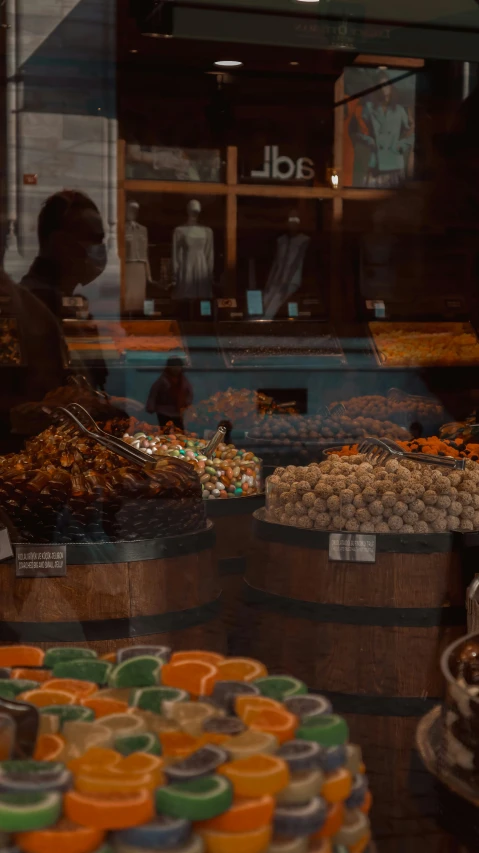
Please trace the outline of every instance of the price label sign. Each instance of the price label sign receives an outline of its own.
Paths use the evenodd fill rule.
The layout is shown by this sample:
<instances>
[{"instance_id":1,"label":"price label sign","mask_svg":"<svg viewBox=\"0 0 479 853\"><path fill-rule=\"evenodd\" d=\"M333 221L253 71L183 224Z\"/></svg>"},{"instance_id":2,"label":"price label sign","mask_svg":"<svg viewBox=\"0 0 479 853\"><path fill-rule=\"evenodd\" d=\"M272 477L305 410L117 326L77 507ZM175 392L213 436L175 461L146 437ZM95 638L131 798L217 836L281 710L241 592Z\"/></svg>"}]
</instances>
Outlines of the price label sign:
<instances>
[{"instance_id":1,"label":"price label sign","mask_svg":"<svg viewBox=\"0 0 479 853\"><path fill-rule=\"evenodd\" d=\"M329 539L329 560L343 562L372 563L376 563L376 535L349 533L331 533Z\"/></svg>"},{"instance_id":2,"label":"price label sign","mask_svg":"<svg viewBox=\"0 0 479 853\"><path fill-rule=\"evenodd\" d=\"M66 549L66 545L18 545L16 548L16 577L23 578L46 578L65 577L67 568Z\"/></svg>"}]
</instances>

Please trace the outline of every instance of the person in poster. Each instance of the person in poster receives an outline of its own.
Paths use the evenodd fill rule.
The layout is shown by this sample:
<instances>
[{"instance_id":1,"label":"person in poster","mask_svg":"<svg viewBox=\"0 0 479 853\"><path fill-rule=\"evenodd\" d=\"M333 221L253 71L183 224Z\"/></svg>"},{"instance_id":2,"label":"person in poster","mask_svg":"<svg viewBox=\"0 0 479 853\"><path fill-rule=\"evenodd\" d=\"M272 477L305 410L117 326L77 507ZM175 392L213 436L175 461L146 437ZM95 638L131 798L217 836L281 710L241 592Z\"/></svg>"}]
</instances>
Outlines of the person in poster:
<instances>
[{"instance_id":1,"label":"person in poster","mask_svg":"<svg viewBox=\"0 0 479 853\"><path fill-rule=\"evenodd\" d=\"M349 137L354 146L354 162L351 185L379 189L393 189L403 184L409 172L409 161L414 145L414 126L413 111L407 104L401 89L391 81L391 73L386 70L380 70L371 83L381 87L360 100L350 102L346 119Z\"/></svg>"}]
</instances>

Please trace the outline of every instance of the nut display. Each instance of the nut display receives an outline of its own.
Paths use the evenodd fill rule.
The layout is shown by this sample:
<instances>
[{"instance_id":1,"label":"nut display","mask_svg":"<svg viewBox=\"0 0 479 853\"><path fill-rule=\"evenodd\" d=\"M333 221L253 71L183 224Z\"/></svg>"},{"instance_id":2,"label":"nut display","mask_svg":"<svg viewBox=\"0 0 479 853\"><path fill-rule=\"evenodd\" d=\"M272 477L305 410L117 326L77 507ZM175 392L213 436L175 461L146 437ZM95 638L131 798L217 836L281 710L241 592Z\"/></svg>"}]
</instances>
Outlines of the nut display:
<instances>
[{"instance_id":1,"label":"nut display","mask_svg":"<svg viewBox=\"0 0 479 853\"><path fill-rule=\"evenodd\" d=\"M479 342L470 323L414 323L370 322L369 327L382 364L388 367L399 366L450 366L479 364Z\"/></svg>"},{"instance_id":2,"label":"nut display","mask_svg":"<svg viewBox=\"0 0 479 853\"><path fill-rule=\"evenodd\" d=\"M337 439L341 441L363 437L369 435L386 436L396 440L409 438L409 433L404 429L390 421L362 416L352 416L339 410L332 410L331 414L319 415L282 417L278 416L266 418L253 430L249 431L249 437L258 440L273 440L279 445L286 445L298 442L331 441Z\"/></svg>"},{"instance_id":3,"label":"nut display","mask_svg":"<svg viewBox=\"0 0 479 853\"><path fill-rule=\"evenodd\" d=\"M308 529L331 530L344 530L349 532L419 534L479 530L479 464L468 460L465 472L421 466L410 460L389 459L384 465L373 465L361 454L347 457L333 454L324 462L301 467L290 466L276 469L274 475L267 479L266 500L268 521Z\"/></svg>"},{"instance_id":4,"label":"nut display","mask_svg":"<svg viewBox=\"0 0 479 853\"><path fill-rule=\"evenodd\" d=\"M479 789L479 634L474 634L462 638L451 645L445 652L442 659L442 670L446 680L446 698L444 712L442 717L443 727L443 751L442 758L446 767L459 779L465 783L477 798Z\"/></svg>"},{"instance_id":5,"label":"nut display","mask_svg":"<svg viewBox=\"0 0 479 853\"><path fill-rule=\"evenodd\" d=\"M194 470L179 459L161 456L154 471L144 470L99 445L92 439L77 435L72 426L52 426L39 436L27 442L25 451L0 458L0 505L14 527L15 542L58 543L149 539L194 531L205 526L205 518L199 479Z\"/></svg>"},{"instance_id":6,"label":"nut display","mask_svg":"<svg viewBox=\"0 0 479 853\"><path fill-rule=\"evenodd\" d=\"M181 459L193 466L200 478L204 500L211 500L242 497L262 493L262 467L261 460L251 452L238 449L233 445L221 443L208 458L203 451L207 445L206 441L179 434L148 434L144 432L138 432L133 435L127 433L122 436L127 443L154 456L166 456Z\"/></svg>"},{"instance_id":7,"label":"nut display","mask_svg":"<svg viewBox=\"0 0 479 853\"><path fill-rule=\"evenodd\" d=\"M431 421L442 420L443 416L443 407L437 401L398 393L397 398L392 394L387 396L377 395L368 395L355 397L342 402L347 414L351 418L364 417L376 420L387 420L401 424L405 421L410 422L416 421L423 423Z\"/></svg>"},{"instance_id":8,"label":"nut display","mask_svg":"<svg viewBox=\"0 0 479 853\"><path fill-rule=\"evenodd\" d=\"M92 650L76 647L50 649L45 653L34 647L7 646L2 649L2 662L13 670L29 656L50 678L29 690L14 677L3 681L18 690L18 703L0 699L3 733L0 767L0 833L21 853L88 853L169 850L179 853L273 853L286 850L301 853L366 853L371 839L369 816L372 800L360 746L350 743L346 720L333 712L327 698L309 693L304 683L290 676L271 676L259 661L194 650L173 653L166 647L121 650L100 662ZM103 662L106 674L99 685L96 664ZM117 706L105 716L101 701L113 702ZM63 704L51 705L53 686ZM315 700L318 711L310 715Z\"/></svg>"},{"instance_id":9,"label":"nut display","mask_svg":"<svg viewBox=\"0 0 479 853\"><path fill-rule=\"evenodd\" d=\"M210 428L222 420L230 421L234 428L249 428L265 414L277 411L285 411L284 407L276 405L272 399L263 393L246 389L238 389L230 388L226 391L219 391L207 399L189 408L185 414L188 430L203 427ZM285 410L291 413L295 412L295 405L291 405Z\"/></svg>"}]
</instances>

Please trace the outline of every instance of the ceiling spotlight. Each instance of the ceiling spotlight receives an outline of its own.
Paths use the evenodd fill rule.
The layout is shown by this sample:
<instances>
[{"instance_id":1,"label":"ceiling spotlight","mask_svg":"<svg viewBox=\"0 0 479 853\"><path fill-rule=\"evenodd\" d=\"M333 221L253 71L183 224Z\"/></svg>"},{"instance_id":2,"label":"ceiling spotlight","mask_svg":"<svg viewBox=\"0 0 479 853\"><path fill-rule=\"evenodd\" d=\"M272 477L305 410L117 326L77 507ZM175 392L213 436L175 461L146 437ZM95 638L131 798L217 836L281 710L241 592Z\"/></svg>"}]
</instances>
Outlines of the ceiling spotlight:
<instances>
[{"instance_id":1,"label":"ceiling spotlight","mask_svg":"<svg viewBox=\"0 0 479 853\"><path fill-rule=\"evenodd\" d=\"M136 49L131 49L130 52L132 54L137 54L138 52L138 50Z\"/></svg>"},{"instance_id":2,"label":"ceiling spotlight","mask_svg":"<svg viewBox=\"0 0 479 853\"><path fill-rule=\"evenodd\" d=\"M299 66L299 62L297 61L290 61L289 65L292 66Z\"/></svg>"},{"instance_id":3,"label":"ceiling spotlight","mask_svg":"<svg viewBox=\"0 0 479 853\"><path fill-rule=\"evenodd\" d=\"M321 1L319 0L295 0L295 2L305 2L314 3L318 3Z\"/></svg>"},{"instance_id":4,"label":"ceiling spotlight","mask_svg":"<svg viewBox=\"0 0 479 853\"><path fill-rule=\"evenodd\" d=\"M239 67L243 65L243 62L238 60L219 60L214 62L215 66L222 67Z\"/></svg>"}]
</instances>

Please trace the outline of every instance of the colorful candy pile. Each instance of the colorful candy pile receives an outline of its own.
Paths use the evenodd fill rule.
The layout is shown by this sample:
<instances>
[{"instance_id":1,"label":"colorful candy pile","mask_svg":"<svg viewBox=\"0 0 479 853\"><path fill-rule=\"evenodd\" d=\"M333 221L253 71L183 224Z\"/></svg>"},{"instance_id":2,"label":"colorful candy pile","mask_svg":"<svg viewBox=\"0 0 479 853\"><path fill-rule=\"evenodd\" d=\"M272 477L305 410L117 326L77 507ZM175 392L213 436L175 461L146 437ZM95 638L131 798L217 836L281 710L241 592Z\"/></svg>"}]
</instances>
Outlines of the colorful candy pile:
<instances>
[{"instance_id":1,"label":"colorful candy pile","mask_svg":"<svg viewBox=\"0 0 479 853\"><path fill-rule=\"evenodd\" d=\"M209 457L202 452L207 445L206 441L179 434L161 435L138 432L133 435L125 433L122 440L151 455L176 457L192 464L199 475L205 501L226 498L234 498L257 494L262 491L262 461L251 452L238 449L232 444L221 443Z\"/></svg>"},{"instance_id":2,"label":"colorful candy pile","mask_svg":"<svg viewBox=\"0 0 479 853\"><path fill-rule=\"evenodd\" d=\"M473 461L479 461L479 444L475 443L466 443L463 439L459 438L452 440L438 438L437 436L432 436L428 438L421 438L409 441L400 441L396 442L407 452L422 453L430 455L449 456L456 458L467 458ZM359 453L358 444L345 445L340 448L334 449L335 455L344 456L355 456Z\"/></svg>"},{"instance_id":3,"label":"colorful candy pile","mask_svg":"<svg viewBox=\"0 0 479 853\"><path fill-rule=\"evenodd\" d=\"M25 853L147 853L154 850L173 850L179 853L364 853L370 842L369 812L372 800L359 747L348 743L348 726L322 695L309 694L304 683L290 676L271 676L258 660L225 657L210 652L188 651L173 653L166 647L137 645L100 659L90 648L54 647L45 653L33 646L0 647L0 747L0 833L14 836L4 841Z\"/></svg>"}]
</instances>

